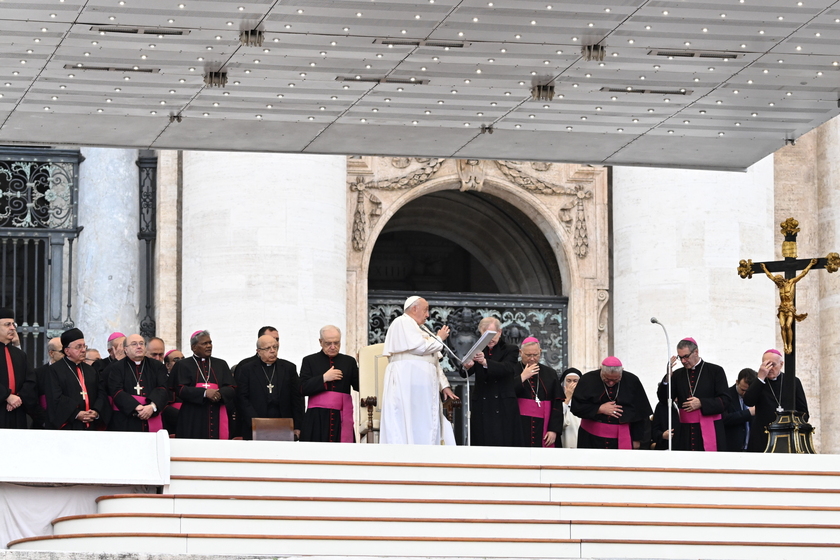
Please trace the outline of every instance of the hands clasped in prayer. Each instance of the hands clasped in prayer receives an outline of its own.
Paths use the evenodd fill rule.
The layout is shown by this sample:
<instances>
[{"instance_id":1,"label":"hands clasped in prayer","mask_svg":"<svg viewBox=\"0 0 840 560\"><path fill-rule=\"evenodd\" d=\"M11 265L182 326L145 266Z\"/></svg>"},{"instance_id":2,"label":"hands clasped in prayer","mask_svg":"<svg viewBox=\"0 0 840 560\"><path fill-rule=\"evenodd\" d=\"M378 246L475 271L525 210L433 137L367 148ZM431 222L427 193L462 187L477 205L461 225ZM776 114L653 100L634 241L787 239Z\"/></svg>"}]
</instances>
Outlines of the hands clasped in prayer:
<instances>
[{"instance_id":1,"label":"hands clasped in prayer","mask_svg":"<svg viewBox=\"0 0 840 560\"><path fill-rule=\"evenodd\" d=\"M205 392L205 397L213 402L217 402L221 401L222 395L221 397L221 392L217 389L208 388Z\"/></svg>"}]
</instances>

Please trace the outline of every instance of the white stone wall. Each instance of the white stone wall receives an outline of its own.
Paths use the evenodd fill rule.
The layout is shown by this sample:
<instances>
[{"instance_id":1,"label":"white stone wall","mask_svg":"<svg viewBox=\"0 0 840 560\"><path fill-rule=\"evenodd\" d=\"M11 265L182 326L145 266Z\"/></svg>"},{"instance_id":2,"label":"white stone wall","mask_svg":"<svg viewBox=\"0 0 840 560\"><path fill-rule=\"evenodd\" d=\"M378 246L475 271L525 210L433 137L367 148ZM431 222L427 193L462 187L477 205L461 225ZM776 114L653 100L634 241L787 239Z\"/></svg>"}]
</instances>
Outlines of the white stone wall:
<instances>
[{"instance_id":1,"label":"white stone wall","mask_svg":"<svg viewBox=\"0 0 840 560\"><path fill-rule=\"evenodd\" d=\"M345 201L346 157L242 153L183 152L183 265L181 346L189 357L188 338L194 330L209 329L214 342L214 355L233 364L254 353L257 330L263 325L274 325L280 332L280 357L299 365L302 357L318 350L318 330L326 324L335 324L344 330L346 314L346 246Z\"/></svg>"},{"instance_id":2,"label":"white stone wall","mask_svg":"<svg viewBox=\"0 0 840 560\"><path fill-rule=\"evenodd\" d=\"M763 276L744 281L736 271L740 259L773 260L777 228L774 218L774 186L773 159L771 155L752 166L746 173L619 167L614 168L613 183L614 349L627 369L641 376L654 405L656 384L664 374L667 356L675 354L677 341L688 336L696 338L702 358L724 367L731 386L742 367L758 368L763 350L775 346L776 307L773 283ZM672 347L667 348L662 329L649 321L654 316L667 327Z\"/></svg>"},{"instance_id":3,"label":"white stone wall","mask_svg":"<svg viewBox=\"0 0 840 560\"><path fill-rule=\"evenodd\" d=\"M82 148L81 152L85 159L79 167L79 225L84 227L74 247L74 266L75 291L73 305L73 317L77 326L83 331L88 346L95 347L106 357L107 336L112 332L119 331L127 334L139 331L139 258L140 242L137 238L139 223L139 172L137 164L138 150Z\"/></svg>"}]
</instances>

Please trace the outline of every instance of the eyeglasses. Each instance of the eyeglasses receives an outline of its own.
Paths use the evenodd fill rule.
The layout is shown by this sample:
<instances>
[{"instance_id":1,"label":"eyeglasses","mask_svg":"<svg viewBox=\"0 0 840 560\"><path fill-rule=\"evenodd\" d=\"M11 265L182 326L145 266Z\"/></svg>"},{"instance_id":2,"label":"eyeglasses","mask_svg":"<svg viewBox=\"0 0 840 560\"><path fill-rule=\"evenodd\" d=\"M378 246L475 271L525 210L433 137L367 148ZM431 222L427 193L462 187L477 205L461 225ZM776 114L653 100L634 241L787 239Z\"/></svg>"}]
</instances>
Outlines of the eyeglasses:
<instances>
[{"instance_id":1,"label":"eyeglasses","mask_svg":"<svg viewBox=\"0 0 840 560\"><path fill-rule=\"evenodd\" d=\"M145 347L146 345L146 343L142 341L136 341L128 344L127 346L134 347Z\"/></svg>"},{"instance_id":2,"label":"eyeglasses","mask_svg":"<svg viewBox=\"0 0 840 560\"><path fill-rule=\"evenodd\" d=\"M682 356L678 355L679 360L681 361L685 361L689 359L694 352L696 350L692 350L691 352Z\"/></svg>"},{"instance_id":3,"label":"eyeglasses","mask_svg":"<svg viewBox=\"0 0 840 560\"><path fill-rule=\"evenodd\" d=\"M72 350L79 351L88 349L86 344L80 344L82 345L69 346L68 348Z\"/></svg>"},{"instance_id":4,"label":"eyeglasses","mask_svg":"<svg viewBox=\"0 0 840 560\"><path fill-rule=\"evenodd\" d=\"M7 321L0 323L0 327L4 328L8 328L12 327L17 328L18 326L16 322L12 321Z\"/></svg>"},{"instance_id":5,"label":"eyeglasses","mask_svg":"<svg viewBox=\"0 0 840 560\"><path fill-rule=\"evenodd\" d=\"M263 347L258 347L258 350L263 351L278 351L279 349L279 345L271 345L273 346Z\"/></svg>"},{"instance_id":6,"label":"eyeglasses","mask_svg":"<svg viewBox=\"0 0 840 560\"><path fill-rule=\"evenodd\" d=\"M336 342L331 342L321 341L322 346L327 347L336 347L340 346L340 341Z\"/></svg>"}]
</instances>

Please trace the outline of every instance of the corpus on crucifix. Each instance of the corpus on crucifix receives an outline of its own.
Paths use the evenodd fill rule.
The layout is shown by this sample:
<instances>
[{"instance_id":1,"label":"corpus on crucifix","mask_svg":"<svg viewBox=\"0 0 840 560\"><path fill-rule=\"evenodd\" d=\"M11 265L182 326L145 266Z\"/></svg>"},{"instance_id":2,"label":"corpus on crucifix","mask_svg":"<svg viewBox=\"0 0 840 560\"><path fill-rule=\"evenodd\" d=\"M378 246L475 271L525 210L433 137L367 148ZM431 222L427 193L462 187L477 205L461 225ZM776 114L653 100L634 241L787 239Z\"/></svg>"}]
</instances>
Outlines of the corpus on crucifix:
<instances>
[{"instance_id":1,"label":"corpus on crucifix","mask_svg":"<svg viewBox=\"0 0 840 560\"><path fill-rule=\"evenodd\" d=\"M800 230L798 221L791 217L780 224L784 240L782 247L783 260L754 263L750 260L741 260L738 267L738 273L741 278L751 278L754 273L763 273L772 280L779 290L780 303L777 314L784 346L785 361L785 374L782 379L782 397L776 419L767 428L769 435L767 452L814 453L811 441L812 427L804 421L802 412L795 410L796 397L795 370L795 324L807 318L807 313L798 314L795 306L796 284L813 269L826 269L830 274L840 269L840 255L831 252L824 258L798 259L796 236Z\"/></svg>"}]
</instances>

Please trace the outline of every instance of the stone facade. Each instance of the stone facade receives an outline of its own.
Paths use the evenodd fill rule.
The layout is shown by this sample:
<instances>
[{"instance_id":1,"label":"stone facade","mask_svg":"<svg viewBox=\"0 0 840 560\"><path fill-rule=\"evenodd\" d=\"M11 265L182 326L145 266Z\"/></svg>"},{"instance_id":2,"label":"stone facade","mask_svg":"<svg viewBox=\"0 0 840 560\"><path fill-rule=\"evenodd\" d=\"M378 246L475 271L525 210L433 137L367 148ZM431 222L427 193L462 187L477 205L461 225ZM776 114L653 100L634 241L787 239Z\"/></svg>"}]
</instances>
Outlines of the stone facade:
<instances>
[{"instance_id":1,"label":"stone facade","mask_svg":"<svg viewBox=\"0 0 840 560\"><path fill-rule=\"evenodd\" d=\"M347 314L349 347L359 349L367 344L367 275L374 244L388 221L403 206L424 195L445 190L476 191L500 198L516 207L531 218L550 244L560 269L562 295L569 296L569 363L579 368L592 367L608 352L609 249L608 244L607 173L605 168L580 165L476 160L452 160L421 158L382 158L362 157L348 159L347 214L347 252L349 293Z\"/></svg>"}]
</instances>

